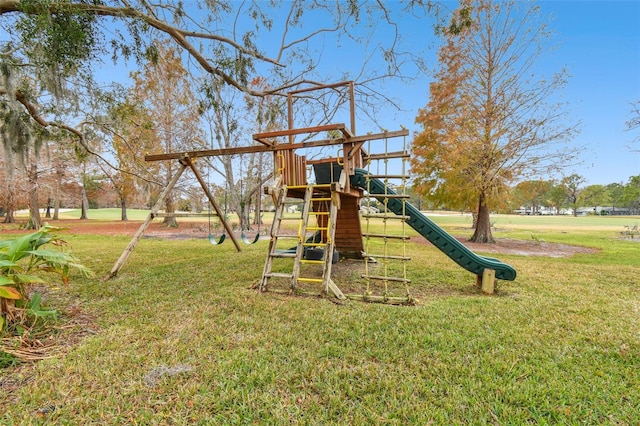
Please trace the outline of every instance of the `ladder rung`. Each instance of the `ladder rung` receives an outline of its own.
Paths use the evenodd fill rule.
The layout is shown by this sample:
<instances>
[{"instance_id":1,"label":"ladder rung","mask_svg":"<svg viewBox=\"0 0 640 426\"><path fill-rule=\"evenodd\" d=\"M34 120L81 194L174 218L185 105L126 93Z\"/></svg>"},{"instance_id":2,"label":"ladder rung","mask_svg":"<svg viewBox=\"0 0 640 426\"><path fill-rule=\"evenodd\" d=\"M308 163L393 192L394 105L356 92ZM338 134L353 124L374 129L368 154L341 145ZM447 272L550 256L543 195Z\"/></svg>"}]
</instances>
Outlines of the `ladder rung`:
<instances>
[{"instance_id":1,"label":"ladder rung","mask_svg":"<svg viewBox=\"0 0 640 426\"><path fill-rule=\"evenodd\" d=\"M382 213L361 213L361 216L365 218L372 218L391 219L408 220L412 217L408 216L398 215L389 215Z\"/></svg>"},{"instance_id":2,"label":"ladder rung","mask_svg":"<svg viewBox=\"0 0 640 426\"><path fill-rule=\"evenodd\" d=\"M366 256L369 257L377 259L387 259L398 260L407 261L411 260L411 257L405 256L392 255L372 254L368 254L367 252Z\"/></svg>"},{"instance_id":3,"label":"ladder rung","mask_svg":"<svg viewBox=\"0 0 640 426\"><path fill-rule=\"evenodd\" d=\"M381 154L370 154L366 156L364 156L364 160L376 160L396 158L410 158L410 154L404 151L395 151L397 152L392 152Z\"/></svg>"},{"instance_id":4,"label":"ladder rung","mask_svg":"<svg viewBox=\"0 0 640 426\"><path fill-rule=\"evenodd\" d=\"M275 252L277 253L272 253L271 256L277 258L294 258L296 257L296 253L280 252Z\"/></svg>"},{"instance_id":5,"label":"ladder rung","mask_svg":"<svg viewBox=\"0 0 640 426\"><path fill-rule=\"evenodd\" d=\"M292 274L282 273L269 273L265 274L265 277L272 278L292 278L293 276Z\"/></svg>"},{"instance_id":6,"label":"ladder rung","mask_svg":"<svg viewBox=\"0 0 640 426\"><path fill-rule=\"evenodd\" d=\"M362 233L363 238L364 237L382 238L395 239L399 239L406 240L410 239L410 236L406 235L392 235L384 234L366 233Z\"/></svg>"},{"instance_id":7,"label":"ladder rung","mask_svg":"<svg viewBox=\"0 0 640 426\"><path fill-rule=\"evenodd\" d=\"M320 243L315 243L311 242L313 243L303 243L303 246L306 247L324 247L328 244L326 243L318 242Z\"/></svg>"},{"instance_id":8,"label":"ladder rung","mask_svg":"<svg viewBox=\"0 0 640 426\"><path fill-rule=\"evenodd\" d=\"M314 184L312 185L297 185L287 186L287 189L307 189L308 187L315 188L331 188L332 184Z\"/></svg>"},{"instance_id":9,"label":"ladder rung","mask_svg":"<svg viewBox=\"0 0 640 426\"><path fill-rule=\"evenodd\" d=\"M322 283L324 279L320 278L308 278L298 277L297 281L308 282L318 283Z\"/></svg>"},{"instance_id":10,"label":"ladder rung","mask_svg":"<svg viewBox=\"0 0 640 426\"><path fill-rule=\"evenodd\" d=\"M311 202L318 201L330 201L332 200L331 197L327 197L313 198L313 196L310 200Z\"/></svg>"},{"instance_id":11,"label":"ladder rung","mask_svg":"<svg viewBox=\"0 0 640 426\"><path fill-rule=\"evenodd\" d=\"M325 231L329 229L328 227L306 227L306 229L307 231L312 230L323 230Z\"/></svg>"},{"instance_id":12,"label":"ladder rung","mask_svg":"<svg viewBox=\"0 0 640 426\"><path fill-rule=\"evenodd\" d=\"M412 281L410 280L405 278L395 277L391 277L379 276L362 274L361 277L367 279L380 280L387 281L400 282L409 283Z\"/></svg>"},{"instance_id":13,"label":"ladder rung","mask_svg":"<svg viewBox=\"0 0 640 426\"><path fill-rule=\"evenodd\" d=\"M324 216L330 215L329 214L329 212L320 212L322 211L317 212L313 211L309 211L309 214L313 214L319 216L323 215Z\"/></svg>"},{"instance_id":14,"label":"ladder rung","mask_svg":"<svg viewBox=\"0 0 640 426\"><path fill-rule=\"evenodd\" d=\"M322 260L313 260L301 259L300 261L301 263L310 264L323 264L326 263Z\"/></svg>"},{"instance_id":15,"label":"ladder rung","mask_svg":"<svg viewBox=\"0 0 640 426\"><path fill-rule=\"evenodd\" d=\"M411 195L397 194L385 193L383 194L370 194L375 198L400 199L409 199Z\"/></svg>"},{"instance_id":16,"label":"ladder rung","mask_svg":"<svg viewBox=\"0 0 640 426\"><path fill-rule=\"evenodd\" d=\"M409 176L405 175L387 175L383 174L375 175L371 174L369 175L365 175L365 178L374 179L409 179Z\"/></svg>"}]
</instances>

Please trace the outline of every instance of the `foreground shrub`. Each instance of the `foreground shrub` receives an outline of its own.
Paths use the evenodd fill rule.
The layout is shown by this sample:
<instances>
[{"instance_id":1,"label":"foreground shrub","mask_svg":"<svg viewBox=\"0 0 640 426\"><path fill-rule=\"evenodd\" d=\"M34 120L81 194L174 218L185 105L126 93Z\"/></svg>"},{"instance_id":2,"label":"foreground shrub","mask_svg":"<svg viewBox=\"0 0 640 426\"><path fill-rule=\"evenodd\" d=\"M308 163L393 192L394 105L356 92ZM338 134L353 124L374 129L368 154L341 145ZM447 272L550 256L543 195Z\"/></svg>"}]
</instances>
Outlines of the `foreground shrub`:
<instances>
[{"instance_id":1,"label":"foreground shrub","mask_svg":"<svg viewBox=\"0 0 640 426\"><path fill-rule=\"evenodd\" d=\"M39 231L7 240L0 240L0 332L3 336L12 335L21 335L34 326L40 318L55 318L57 311L44 308L41 293L34 291L36 285L45 286L54 284L47 278L52 274L58 277L64 284L68 283L70 271L74 269L85 275L92 275L91 271L81 264L76 257L66 250L68 244L54 233L62 228L44 226Z\"/></svg>"}]
</instances>

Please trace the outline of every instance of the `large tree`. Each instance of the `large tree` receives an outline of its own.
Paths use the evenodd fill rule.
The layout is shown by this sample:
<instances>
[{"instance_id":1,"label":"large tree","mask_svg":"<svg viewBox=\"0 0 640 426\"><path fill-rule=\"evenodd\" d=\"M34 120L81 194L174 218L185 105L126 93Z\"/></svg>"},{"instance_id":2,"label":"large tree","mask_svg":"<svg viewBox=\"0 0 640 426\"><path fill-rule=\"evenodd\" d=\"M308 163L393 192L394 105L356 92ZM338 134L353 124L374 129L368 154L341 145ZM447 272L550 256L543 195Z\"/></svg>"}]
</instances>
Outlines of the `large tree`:
<instances>
[{"instance_id":1,"label":"large tree","mask_svg":"<svg viewBox=\"0 0 640 426\"><path fill-rule=\"evenodd\" d=\"M540 207L547 202L547 196L553 185L553 181L539 180L528 180L517 183L513 191L516 199L519 203L519 206L531 207L531 214L535 214L540 211Z\"/></svg>"},{"instance_id":2,"label":"large tree","mask_svg":"<svg viewBox=\"0 0 640 426\"><path fill-rule=\"evenodd\" d=\"M281 99L271 96L257 98L239 93L225 86L221 80L211 79L205 83L199 101L203 116L209 127L207 132L210 140L205 148L216 148L225 149L239 146L247 141L252 133L269 131L285 127L284 120L286 108ZM238 215L240 228L245 231L251 226L250 213L253 203L254 217L253 224L260 224L260 205L261 189L264 182L271 177L272 168L267 166L271 153L249 153L238 156L221 156L207 159L210 169L213 173L213 180L219 181L220 176L224 181L220 186L220 191L224 193L224 210L234 212ZM252 82L251 87L265 89L267 84L263 78L255 78ZM246 120L242 117L253 117L253 120Z\"/></svg>"},{"instance_id":3,"label":"large tree","mask_svg":"<svg viewBox=\"0 0 640 426\"><path fill-rule=\"evenodd\" d=\"M594 185L589 185L583 188L580 195L580 204L583 206L593 206L598 207L607 206L611 204L610 198L605 186L596 184Z\"/></svg>"},{"instance_id":4,"label":"large tree","mask_svg":"<svg viewBox=\"0 0 640 426\"><path fill-rule=\"evenodd\" d=\"M623 200L626 207L633 209L640 209L640 175L635 176L631 176L627 184L625 185L623 195Z\"/></svg>"},{"instance_id":5,"label":"large tree","mask_svg":"<svg viewBox=\"0 0 640 426\"><path fill-rule=\"evenodd\" d=\"M63 98L71 77L79 78L86 84L74 86L75 93L85 92L83 88L91 86L104 58L110 57L126 67L158 57L155 39L170 39L171 47L178 50L185 69L197 75L208 75L239 91L259 97L281 92L305 82L345 79L357 80L357 93L366 105L375 105L372 99L388 99L377 84L391 78L411 78L422 61L402 48L400 18L409 14L426 16L429 7L421 2L409 2L404 6L391 6L381 2L357 2L337 0L325 2L285 1L204 1L196 3L167 0L152 2L145 0L0 0L0 26L8 38L2 42L5 54L0 55L3 70L19 65L35 80L47 81L57 100ZM27 97L18 89L0 86L0 95L18 100L40 125L61 127L71 132L82 142L84 135L79 121L84 121L82 115L60 117L44 97ZM360 47L361 58L338 62L322 51L327 47L356 42ZM257 74L266 78L270 83L267 89L252 87L250 83ZM384 66L368 66L383 61ZM73 117L82 117L74 125ZM363 66L353 69L356 61Z\"/></svg>"},{"instance_id":6,"label":"large tree","mask_svg":"<svg viewBox=\"0 0 640 426\"><path fill-rule=\"evenodd\" d=\"M565 112L564 106L556 102L555 94L565 85L567 75L563 70L551 76L540 75L537 66L539 60L550 48L550 32L540 17L540 9L529 3L512 1L502 2L464 0L453 13L449 25L440 26L438 33L442 41L438 54L440 68L430 86L430 99L426 107L420 111L416 120L423 128L413 141L412 167L419 189L434 199L444 201L452 207L469 208L477 215L475 231L470 240L483 243L494 242L490 225L490 212L508 192L506 188L515 180L524 180L542 176L563 165L576 153L566 144L575 133L575 126Z\"/></svg>"},{"instance_id":7,"label":"large tree","mask_svg":"<svg viewBox=\"0 0 640 426\"><path fill-rule=\"evenodd\" d=\"M578 215L578 209L580 206L580 195L583 189L583 185L586 180L583 176L574 173L568 176L563 177L560 182L560 185L563 189L566 196L567 203L572 207L574 217Z\"/></svg>"},{"instance_id":8,"label":"large tree","mask_svg":"<svg viewBox=\"0 0 640 426\"><path fill-rule=\"evenodd\" d=\"M129 99L132 104L137 104L139 110L146 111L153 131L154 140L146 141L146 146L161 152L189 151L195 149L195 141L202 137L202 133L199 127L199 109L192 92L187 71L183 66L177 51L172 48L164 48L158 43L158 56L154 62L150 62L144 66L143 70L134 74L135 85ZM161 162L160 174L157 178L163 188L171 181L179 166L176 162L170 161ZM165 198L165 212L170 213L175 212L175 194L172 190ZM167 226L176 227L177 223L175 217L167 216L163 221Z\"/></svg>"}]
</instances>

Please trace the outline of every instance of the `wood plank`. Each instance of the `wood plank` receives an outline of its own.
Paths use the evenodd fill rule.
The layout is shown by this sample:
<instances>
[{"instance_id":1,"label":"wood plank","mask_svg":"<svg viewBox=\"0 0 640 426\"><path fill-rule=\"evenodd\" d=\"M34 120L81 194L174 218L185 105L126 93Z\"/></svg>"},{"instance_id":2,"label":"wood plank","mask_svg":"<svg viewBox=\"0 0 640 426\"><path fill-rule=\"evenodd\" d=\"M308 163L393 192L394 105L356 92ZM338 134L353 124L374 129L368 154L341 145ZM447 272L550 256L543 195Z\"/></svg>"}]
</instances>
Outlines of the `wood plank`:
<instances>
[{"instance_id":1,"label":"wood plank","mask_svg":"<svg viewBox=\"0 0 640 426\"><path fill-rule=\"evenodd\" d=\"M163 190L158 199L145 220L138 229L129 243L119 258L113 266L109 274L105 279L108 280L115 277L123 266L141 238L147 228L153 220L155 214L157 214L169 193L174 187L188 165L187 163L181 161L181 166L171 180Z\"/></svg>"},{"instance_id":2,"label":"wood plank","mask_svg":"<svg viewBox=\"0 0 640 426\"><path fill-rule=\"evenodd\" d=\"M326 139L289 144L290 143L267 146L258 145L239 147L218 149L202 150L197 150L173 153L145 155L145 161L161 161L175 159L179 159L185 157L191 158L243 154L261 152L273 152L326 146L342 144L346 143L348 139L342 138ZM386 132L353 137L348 140L350 142L370 141L408 135L408 130L400 130L402 131Z\"/></svg>"},{"instance_id":3,"label":"wood plank","mask_svg":"<svg viewBox=\"0 0 640 426\"><path fill-rule=\"evenodd\" d=\"M397 152L393 152L378 154L373 154L365 155L364 158L366 160L380 160L384 159L403 158L410 158L410 154L405 151L395 151Z\"/></svg>"},{"instance_id":4,"label":"wood plank","mask_svg":"<svg viewBox=\"0 0 640 426\"><path fill-rule=\"evenodd\" d=\"M481 287L484 294L493 294L495 286L495 270L487 268L483 270Z\"/></svg>"},{"instance_id":5,"label":"wood plank","mask_svg":"<svg viewBox=\"0 0 640 426\"><path fill-rule=\"evenodd\" d=\"M325 125L302 128L286 129L276 131L257 133L253 135L253 139L261 142L265 139L285 136L289 136L308 133L316 133L329 131L334 130L341 130L346 129L346 125L343 123L338 123L336 124L329 124Z\"/></svg>"}]
</instances>

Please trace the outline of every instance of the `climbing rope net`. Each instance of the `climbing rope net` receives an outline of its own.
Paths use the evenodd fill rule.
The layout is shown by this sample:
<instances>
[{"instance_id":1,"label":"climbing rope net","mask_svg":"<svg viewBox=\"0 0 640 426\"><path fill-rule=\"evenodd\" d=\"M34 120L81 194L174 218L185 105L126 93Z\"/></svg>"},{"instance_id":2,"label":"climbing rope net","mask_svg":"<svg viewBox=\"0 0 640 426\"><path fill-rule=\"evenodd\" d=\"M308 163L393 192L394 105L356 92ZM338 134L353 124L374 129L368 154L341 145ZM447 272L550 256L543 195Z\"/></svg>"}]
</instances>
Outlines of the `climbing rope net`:
<instances>
[{"instance_id":1,"label":"climbing rope net","mask_svg":"<svg viewBox=\"0 0 640 426\"><path fill-rule=\"evenodd\" d=\"M363 299L388 303L407 304L413 301L409 287L410 281L407 277L407 263L410 259L406 243L409 238L407 231L406 203L409 197L407 193L407 184L409 179L407 161L409 157L405 136L402 141L401 150L391 151L389 138L384 140L384 154L369 155L368 159L366 179L366 191L362 215L365 219L365 229L363 233L365 253L365 271L362 275L366 282Z\"/></svg>"}]
</instances>

